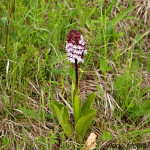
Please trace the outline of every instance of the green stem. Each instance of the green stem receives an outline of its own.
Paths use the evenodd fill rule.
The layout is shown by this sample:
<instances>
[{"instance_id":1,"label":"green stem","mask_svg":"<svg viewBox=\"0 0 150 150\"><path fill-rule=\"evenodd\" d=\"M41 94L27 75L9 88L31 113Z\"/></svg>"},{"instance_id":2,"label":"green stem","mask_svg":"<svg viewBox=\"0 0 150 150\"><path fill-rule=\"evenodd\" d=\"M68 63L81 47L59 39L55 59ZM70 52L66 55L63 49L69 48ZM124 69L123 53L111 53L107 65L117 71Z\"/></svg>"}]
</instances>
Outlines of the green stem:
<instances>
[{"instance_id":1,"label":"green stem","mask_svg":"<svg viewBox=\"0 0 150 150\"><path fill-rule=\"evenodd\" d=\"M80 117L81 110L80 106L80 102L78 96L78 68L77 59L75 59L75 68L76 78L75 93L73 100L73 107L74 115L75 123L77 123L77 122Z\"/></svg>"}]
</instances>

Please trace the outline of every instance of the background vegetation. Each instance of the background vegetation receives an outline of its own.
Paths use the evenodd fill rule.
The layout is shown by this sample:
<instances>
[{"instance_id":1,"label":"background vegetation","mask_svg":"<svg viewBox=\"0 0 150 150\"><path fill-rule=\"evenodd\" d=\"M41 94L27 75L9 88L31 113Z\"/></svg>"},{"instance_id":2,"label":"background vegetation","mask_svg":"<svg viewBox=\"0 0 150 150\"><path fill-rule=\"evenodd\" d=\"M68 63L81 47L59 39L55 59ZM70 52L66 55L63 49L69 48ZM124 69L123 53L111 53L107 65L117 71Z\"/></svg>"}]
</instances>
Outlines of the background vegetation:
<instances>
[{"instance_id":1,"label":"background vegetation","mask_svg":"<svg viewBox=\"0 0 150 150\"><path fill-rule=\"evenodd\" d=\"M86 42L88 53L85 59L85 63L80 65L79 73L80 97L84 102L90 92L96 92L96 99L94 106L97 111L97 115L88 133L92 131L97 134L97 149L104 149L109 143L125 145L130 142L136 144L144 144L148 147L150 140L150 28L150 2L147 0L92 0L88 1L84 0L76 0L72 1L66 0L33 0L1 0L0 7L0 149L44 149L81 149L82 145L76 142L74 136L67 138L50 108L50 103L52 99L68 105L71 104L71 81L74 80L74 72L71 63L66 60L65 43L67 33L73 28L81 32ZM69 120L73 122L72 116Z\"/></svg>"}]
</instances>

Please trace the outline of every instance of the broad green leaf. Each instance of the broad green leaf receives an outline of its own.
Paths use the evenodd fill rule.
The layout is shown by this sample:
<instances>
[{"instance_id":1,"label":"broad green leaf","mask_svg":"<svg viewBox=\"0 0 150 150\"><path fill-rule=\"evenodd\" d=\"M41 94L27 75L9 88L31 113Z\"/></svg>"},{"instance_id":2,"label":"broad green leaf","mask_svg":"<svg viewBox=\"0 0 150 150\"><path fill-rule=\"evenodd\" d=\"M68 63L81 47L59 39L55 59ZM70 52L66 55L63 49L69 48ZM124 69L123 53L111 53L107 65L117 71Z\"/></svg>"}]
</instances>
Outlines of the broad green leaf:
<instances>
[{"instance_id":1,"label":"broad green leaf","mask_svg":"<svg viewBox=\"0 0 150 150\"><path fill-rule=\"evenodd\" d=\"M75 126L76 133L78 137L83 137L86 133L92 122L96 114L96 110L94 109L89 109L86 113L86 114L81 117L80 117Z\"/></svg>"},{"instance_id":2,"label":"broad green leaf","mask_svg":"<svg viewBox=\"0 0 150 150\"><path fill-rule=\"evenodd\" d=\"M106 31L107 36L110 36L111 34L112 29L117 25L115 24L118 24L120 20L121 20L125 17L126 17L127 14L135 8L132 6L130 7L125 10L120 14L118 16L111 20L107 26Z\"/></svg>"},{"instance_id":3,"label":"broad green leaf","mask_svg":"<svg viewBox=\"0 0 150 150\"><path fill-rule=\"evenodd\" d=\"M72 99L73 110L75 122L77 122L77 121L79 118L81 113L80 102L77 94L75 94L75 86L73 82L72 83L71 91Z\"/></svg>"},{"instance_id":4,"label":"broad green leaf","mask_svg":"<svg viewBox=\"0 0 150 150\"><path fill-rule=\"evenodd\" d=\"M112 70L113 69L109 66L107 66L106 61L102 58L100 58L100 67L102 72L104 73L104 72Z\"/></svg>"},{"instance_id":5,"label":"broad green leaf","mask_svg":"<svg viewBox=\"0 0 150 150\"><path fill-rule=\"evenodd\" d=\"M74 91L73 102L73 110L74 114L75 124L77 122L81 114L81 110L79 98L77 94L76 95Z\"/></svg>"},{"instance_id":6,"label":"broad green leaf","mask_svg":"<svg viewBox=\"0 0 150 150\"><path fill-rule=\"evenodd\" d=\"M68 120L69 120L69 115L66 107L62 104L56 101L54 101L51 103L51 107L54 111L58 120L64 131L68 137L72 134L73 130L72 126Z\"/></svg>"},{"instance_id":7,"label":"broad green leaf","mask_svg":"<svg viewBox=\"0 0 150 150\"><path fill-rule=\"evenodd\" d=\"M87 99L83 105L81 109L81 114L83 114L81 115L86 114L86 112L90 109L92 109L95 98L96 94L94 92L90 94Z\"/></svg>"}]
</instances>

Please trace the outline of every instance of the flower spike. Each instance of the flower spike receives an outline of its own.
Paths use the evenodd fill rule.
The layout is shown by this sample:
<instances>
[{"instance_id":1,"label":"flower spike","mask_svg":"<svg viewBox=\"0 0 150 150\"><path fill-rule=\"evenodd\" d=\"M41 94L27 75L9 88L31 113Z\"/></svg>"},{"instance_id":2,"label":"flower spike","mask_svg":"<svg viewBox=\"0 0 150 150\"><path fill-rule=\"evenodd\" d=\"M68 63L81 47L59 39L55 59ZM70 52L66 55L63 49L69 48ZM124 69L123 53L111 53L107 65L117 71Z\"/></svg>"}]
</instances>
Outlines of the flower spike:
<instances>
[{"instance_id":1,"label":"flower spike","mask_svg":"<svg viewBox=\"0 0 150 150\"><path fill-rule=\"evenodd\" d=\"M75 59L77 59L77 63L81 62L84 63L85 55L86 53L87 55L87 50L85 48L85 44L83 36L76 30L71 29L67 36L66 45L66 49L68 58L68 62L69 60L70 62L75 63Z\"/></svg>"}]
</instances>

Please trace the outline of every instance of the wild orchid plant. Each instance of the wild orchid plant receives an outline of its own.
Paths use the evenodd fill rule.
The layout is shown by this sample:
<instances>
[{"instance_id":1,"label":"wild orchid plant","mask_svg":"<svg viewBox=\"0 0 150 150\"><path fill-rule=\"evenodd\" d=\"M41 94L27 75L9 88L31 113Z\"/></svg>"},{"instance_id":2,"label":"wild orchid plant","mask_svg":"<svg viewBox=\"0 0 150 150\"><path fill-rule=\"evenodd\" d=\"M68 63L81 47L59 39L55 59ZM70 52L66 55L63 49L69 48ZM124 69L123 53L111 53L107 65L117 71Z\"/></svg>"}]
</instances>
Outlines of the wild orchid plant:
<instances>
[{"instance_id":1,"label":"wild orchid plant","mask_svg":"<svg viewBox=\"0 0 150 150\"><path fill-rule=\"evenodd\" d=\"M68 62L69 61L75 64L76 81L75 88L73 88L75 86L72 86L72 101L73 112L75 124L75 130L74 130L72 125L69 121L69 116L67 108L62 104L57 101L52 101L51 106L55 113L57 118L65 133L68 137L75 131L77 137L82 138L83 138L91 124L96 114L96 111L93 107L94 100L96 95L93 93L90 94L85 102L81 108L80 103L78 95L78 63L84 63L85 55L86 53L87 55L87 51L85 48L85 43L83 37L80 33L75 30L72 29L68 34L66 41L66 50L68 58Z\"/></svg>"}]
</instances>

